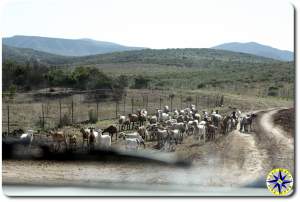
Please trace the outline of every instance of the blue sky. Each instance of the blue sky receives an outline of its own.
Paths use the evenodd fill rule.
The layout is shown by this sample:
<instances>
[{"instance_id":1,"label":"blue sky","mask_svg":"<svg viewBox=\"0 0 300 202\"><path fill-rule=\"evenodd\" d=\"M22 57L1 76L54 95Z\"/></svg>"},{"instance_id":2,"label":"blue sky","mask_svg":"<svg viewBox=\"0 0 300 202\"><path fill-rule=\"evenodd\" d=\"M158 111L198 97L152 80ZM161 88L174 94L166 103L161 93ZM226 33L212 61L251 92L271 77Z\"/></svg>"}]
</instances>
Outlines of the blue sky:
<instances>
[{"instance_id":1,"label":"blue sky","mask_svg":"<svg viewBox=\"0 0 300 202\"><path fill-rule=\"evenodd\" d=\"M293 7L288 1L280 0L228 0L224 1L220 0L27 0L1 0L1 16L0 20L2 36L27 35L67 38L75 39L80 38L91 38L96 40L109 41L132 46L139 46L153 48L197 48L210 47L222 43L235 41L242 42L253 41L286 50L293 50Z\"/></svg>"}]
</instances>

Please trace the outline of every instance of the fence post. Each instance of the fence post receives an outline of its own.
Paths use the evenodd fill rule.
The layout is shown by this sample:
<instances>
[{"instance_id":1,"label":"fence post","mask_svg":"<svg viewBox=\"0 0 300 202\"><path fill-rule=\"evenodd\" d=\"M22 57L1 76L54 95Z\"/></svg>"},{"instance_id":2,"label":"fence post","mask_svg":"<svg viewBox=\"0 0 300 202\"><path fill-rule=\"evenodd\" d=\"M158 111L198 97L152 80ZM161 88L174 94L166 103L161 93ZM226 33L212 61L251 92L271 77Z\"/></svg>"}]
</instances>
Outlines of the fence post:
<instances>
[{"instance_id":1,"label":"fence post","mask_svg":"<svg viewBox=\"0 0 300 202\"><path fill-rule=\"evenodd\" d=\"M45 127L45 123L44 110L44 106L42 103L42 129L46 128Z\"/></svg>"},{"instance_id":2,"label":"fence post","mask_svg":"<svg viewBox=\"0 0 300 202\"><path fill-rule=\"evenodd\" d=\"M215 97L215 107L218 107L219 98L219 94L218 93Z\"/></svg>"},{"instance_id":3,"label":"fence post","mask_svg":"<svg viewBox=\"0 0 300 202\"><path fill-rule=\"evenodd\" d=\"M99 102L97 100L96 106L96 110L97 120L99 120Z\"/></svg>"},{"instance_id":4,"label":"fence post","mask_svg":"<svg viewBox=\"0 0 300 202\"><path fill-rule=\"evenodd\" d=\"M207 97L207 107L209 110L210 106L210 102L209 104L210 100L208 95Z\"/></svg>"},{"instance_id":5,"label":"fence post","mask_svg":"<svg viewBox=\"0 0 300 202\"><path fill-rule=\"evenodd\" d=\"M132 110L132 114L134 110L134 98L132 96L131 100Z\"/></svg>"},{"instance_id":6,"label":"fence post","mask_svg":"<svg viewBox=\"0 0 300 202\"><path fill-rule=\"evenodd\" d=\"M72 95L71 109L71 121L73 125L74 121L74 115L73 117L74 113L73 111L74 109L74 104L73 97Z\"/></svg>"},{"instance_id":7,"label":"fence post","mask_svg":"<svg viewBox=\"0 0 300 202\"><path fill-rule=\"evenodd\" d=\"M223 106L224 104L224 95L221 96L220 105Z\"/></svg>"},{"instance_id":8,"label":"fence post","mask_svg":"<svg viewBox=\"0 0 300 202\"><path fill-rule=\"evenodd\" d=\"M123 113L124 111L123 115L127 114L126 113L126 94L123 99L124 99L123 106Z\"/></svg>"},{"instance_id":9,"label":"fence post","mask_svg":"<svg viewBox=\"0 0 300 202\"><path fill-rule=\"evenodd\" d=\"M61 125L61 117L62 119L61 114L61 97L59 100L59 125Z\"/></svg>"},{"instance_id":10,"label":"fence post","mask_svg":"<svg viewBox=\"0 0 300 202\"><path fill-rule=\"evenodd\" d=\"M183 99L181 94L180 99L180 107L182 110L182 101Z\"/></svg>"},{"instance_id":11,"label":"fence post","mask_svg":"<svg viewBox=\"0 0 300 202\"><path fill-rule=\"evenodd\" d=\"M146 109L148 112L148 95L147 93L146 100Z\"/></svg>"},{"instance_id":12,"label":"fence post","mask_svg":"<svg viewBox=\"0 0 300 202\"><path fill-rule=\"evenodd\" d=\"M10 132L10 114L9 103L7 106L7 128L8 132L7 130L8 136Z\"/></svg>"},{"instance_id":13,"label":"fence post","mask_svg":"<svg viewBox=\"0 0 300 202\"><path fill-rule=\"evenodd\" d=\"M173 110L173 97L172 96L170 97L171 101L170 99L171 103L171 113Z\"/></svg>"},{"instance_id":14,"label":"fence post","mask_svg":"<svg viewBox=\"0 0 300 202\"><path fill-rule=\"evenodd\" d=\"M118 101L116 99L116 106L115 115L117 116L115 116L117 120L118 116Z\"/></svg>"},{"instance_id":15,"label":"fence post","mask_svg":"<svg viewBox=\"0 0 300 202\"><path fill-rule=\"evenodd\" d=\"M162 100L161 95L160 97L160 108L161 110Z\"/></svg>"}]
</instances>

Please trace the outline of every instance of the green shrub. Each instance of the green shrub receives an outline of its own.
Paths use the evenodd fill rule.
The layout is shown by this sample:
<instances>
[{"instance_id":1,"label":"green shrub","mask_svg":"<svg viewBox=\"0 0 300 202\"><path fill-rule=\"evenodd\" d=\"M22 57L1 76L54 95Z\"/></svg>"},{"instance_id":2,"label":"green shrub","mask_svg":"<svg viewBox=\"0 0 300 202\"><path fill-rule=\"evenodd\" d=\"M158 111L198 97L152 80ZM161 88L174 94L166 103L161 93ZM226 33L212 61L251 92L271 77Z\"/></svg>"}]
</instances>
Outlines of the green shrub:
<instances>
[{"instance_id":1,"label":"green shrub","mask_svg":"<svg viewBox=\"0 0 300 202\"><path fill-rule=\"evenodd\" d=\"M139 77L138 75L138 77L134 79L134 88L139 89L148 88L148 86L150 81L147 77L146 79L145 77L140 75Z\"/></svg>"},{"instance_id":2,"label":"green shrub","mask_svg":"<svg viewBox=\"0 0 300 202\"><path fill-rule=\"evenodd\" d=\"M278 92L279 88L277 87L272 86L268 88L268 96L278 96Z\"/></svg>"},{"instance_id":3,"label":"green shrub","mask_svg":"<svg viewBox=\"0 0 300 202\"><path fill-rule=\"evenodd\" d=\"M64 114L61 119L61 121L59 125L59 127L63 127L64 126L70 125L71 123L70 117L66 114Z\"/></svg>"},{"instance_id":4,"label":"green shrub","mask_svg":"<svg viewBox=\"0 0 300 202\"><path fill-rule=\"evenodd\" d=\"M89 110L89 122L92 123L96 123L98 120L97 114L92 110Z\"/></svg>"},{"instance_id":5,"label":"green shrub","mask_svg":"<svg viewBox=\"0 0 300 202\"><path fill-rule=\"evenodd\" d=\"M197 88L200 89L205 87L207 86L203 83L199 83L201 84L198 84Z\"/></svg>"}]
</instances>

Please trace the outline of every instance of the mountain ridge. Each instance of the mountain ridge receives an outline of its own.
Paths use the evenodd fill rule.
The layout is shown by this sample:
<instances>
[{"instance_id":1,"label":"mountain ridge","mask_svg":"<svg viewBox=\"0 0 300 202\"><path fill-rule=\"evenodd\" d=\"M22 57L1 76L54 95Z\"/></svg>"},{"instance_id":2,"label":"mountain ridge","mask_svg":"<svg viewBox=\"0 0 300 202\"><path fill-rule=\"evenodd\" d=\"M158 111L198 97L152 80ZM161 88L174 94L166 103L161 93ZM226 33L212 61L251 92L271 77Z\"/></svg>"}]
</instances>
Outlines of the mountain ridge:
<instances>
[{"instance_id":1,"label":"mountain ridge","mask_svg":"<svg viewBox=\"0 0 300 202\"><path fill-rule=\"evenodd\" d=\"M256 42L248 42L244 43L238 42L228 42L230 43L225 43L215 46L211 47L214 49L225 50L237 52L241 52L256 55L265 57L279 60L284 61L292 61L294 60L294 56L293 52L286 50L282 50L266 45L261 44Z\"/></svg>"},{"instance_id":2,"label":"mountain ridge","mask_svg":"<svg viewBox=\"0 0 300 202\"><path fill-rule=\"evenodd\" d=\"M85 39L70 39L58 38L35 36L29 36L17 35L12 37L6 37L2 38L2 44L18 48L29 48L35 50L54 54L58 55L69 56L82 56L107 53L122 51L135 50L145 49L141 47L132 47L126 46L111 42L102 41L98 41L91 39L83 38Z\"/></svg>"}]
</instances>

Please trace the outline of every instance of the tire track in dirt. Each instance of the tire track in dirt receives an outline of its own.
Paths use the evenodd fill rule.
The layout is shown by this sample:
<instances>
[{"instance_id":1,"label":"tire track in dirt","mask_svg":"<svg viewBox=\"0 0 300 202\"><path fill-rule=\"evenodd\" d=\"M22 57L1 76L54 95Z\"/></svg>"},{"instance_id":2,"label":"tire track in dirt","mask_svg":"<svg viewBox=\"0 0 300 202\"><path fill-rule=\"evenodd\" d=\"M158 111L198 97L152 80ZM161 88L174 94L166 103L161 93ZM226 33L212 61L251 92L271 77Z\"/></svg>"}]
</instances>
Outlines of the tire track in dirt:
<instances>
[{"instance_id":1,"label":"tire track in dirt","mask_svg":"<svg viewBox=\"0 0 300 202\"><path fill-rule=\"evenodd\" d=\"M279 108L257 113L259 118L255 121L255 129L258 139L259 148L263 148L267 150L269 156L267 164L269 168L268 171L275 168L286 168L294 174L294 139L290 136L286 134L287 132L282 129L278 126L274 124L274 115L283 108Z\"/></svg>"},{"instance_id":2,"label":"tire track in dirt","mask_svg":"<svg viewBox=\"0 0 300 202\"><path fill-rule=\"evenodd\" d=\"M220 171L222 172L226 170L233 176L236 177L230 180L231 185L244 186L249 184L254 181L260 180L262 177L261 173L264 169L264 162L268 157L266 150L261 150L257 145L256 137L254 133L242 133L238 130L233 130L226 138L223 144L224 145L224 149L220 151L223 163L220 167ZM224 174L222 178L229 180Z\"/></svg>"}]
</instances>

